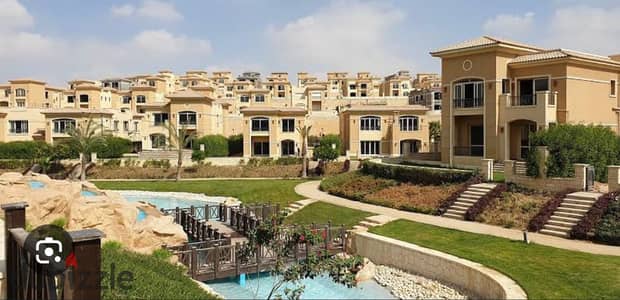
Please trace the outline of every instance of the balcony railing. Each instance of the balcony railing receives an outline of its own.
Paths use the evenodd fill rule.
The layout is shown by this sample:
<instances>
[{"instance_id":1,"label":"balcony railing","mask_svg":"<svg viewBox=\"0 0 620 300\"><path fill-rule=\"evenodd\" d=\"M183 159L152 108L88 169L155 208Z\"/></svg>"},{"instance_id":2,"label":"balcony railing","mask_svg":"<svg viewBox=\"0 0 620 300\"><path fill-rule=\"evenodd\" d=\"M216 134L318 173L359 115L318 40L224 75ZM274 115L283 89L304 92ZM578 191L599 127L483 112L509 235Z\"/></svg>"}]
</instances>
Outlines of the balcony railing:
<instances>
[{"instance_id":1,"label":"balcony railing","mask_svg":"<svg viewBox=\"0 0 620 300\"><path fill-rule=\"evenodd\" d=\"M483 98L462 98L460 99L454 99L454 107L457 108L474 108L481 107L485 104Z\"/></svg>"},{"instance_id":2,"label":"balcony railing","mask_svg":"<svg viewBox=\"0 0 620 300\"><path fill-rule=\"evenodd\" d=\"M511 97L511 106L531 106L536 105L537 101L536 102L537 98L535 95L518 95L520 96L515 96Z\"/></svg>"},{"instance_id":3,"label":"balcony railing","mask_svg":"<svg viewBox=\"0 0 620 300\"><path fill-rule=\"evenodd\" d=\"M484 152L484 146L482 145L473 145L469 146L455 146L454 149L454 155L459 156L469 156L482 157Z\"/></svg>"}]
</instances>

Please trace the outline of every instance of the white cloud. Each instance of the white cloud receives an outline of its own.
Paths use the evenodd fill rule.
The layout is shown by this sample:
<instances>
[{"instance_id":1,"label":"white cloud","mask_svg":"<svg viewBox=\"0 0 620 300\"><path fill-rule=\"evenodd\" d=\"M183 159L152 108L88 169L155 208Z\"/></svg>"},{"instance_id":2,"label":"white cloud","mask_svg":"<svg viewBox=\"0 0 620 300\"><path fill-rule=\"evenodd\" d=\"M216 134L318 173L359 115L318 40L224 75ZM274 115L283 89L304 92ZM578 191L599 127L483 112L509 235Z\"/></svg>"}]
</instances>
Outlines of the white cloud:
<instances>
[{"instance_id":1,"label":"white cloud","mask_svg":"<svg viewBox=\"0 0 620 300\"><path fill-rule=\"evenodd\" d=\"M118 6L113 6L110 11L113 16L122 17L127 17L132 16L135 12L135 8L133 5L129 4L126 4Z\"/></svg>"},{"instance_id":2,"label":"white cloud","mask_svg":"<svg viewBox=\"0 0 620 300\"><path fill-rule=\"evenodd\" d=\"M406 49L399 49L398 45L407 41L411 37L396 36L394 32L406 17L399 9L376 2L338 1L333 2L314 13L303 17L279 27L271 26L266 32L275 64L286 62L287 68L312 72L319 72L343 70L348 71L362 70L380 73L392 72L397 69L407 69L412 67L412 62L405 58Z\"/></svg>"},{"instance_id":3,"label":"white cloud","mask_svg":"<svg viewBox=\"0 0 620 300\"><path fill-rule=\"evenodd\" d=\"M620 6L605 8L598 8L587 6L574 6L570 7L566 7L556 10L552 17L549 25L548 42L544 45L555 48L569 48L594 52L594 53L606 55L620 53L620 46L619 42L620 34Z\"/></svg>"},{"instance_id":4,"label":"white cloud","mask_svg":"<svg viewBox=\"0 0 620 300\"><path fill-rule=\"evenodd\" d=\"M114 16L119 17L130 17L135 16L149 18L162 21L176 21L184 18L177 10L173 3L157 0L143 0L139 7L136 7L131 4L125 4L118 6L113 6L109 12Z\"/></svg>"},{"instance_id":5,"label":"white cloud","mask_svg":"<svg viewBox=\"0 0 620 300\"><path fill-rule=\"evenodd\" d=\"M522 15L500 14L486 21L483 26L485 33L501 37L506 37L516 39L526 38L534 28L534 12L528 12Z\"/></svg>"},{"instance_id":6,"label":"white cloud","mask_svg":"<svg viewBox=\"0 0 620 300\"><path fill-rule=\"evenodd\" d=\"M32 26L34 23L34 19L28 12L25 7L20 4L17 0L0 0L0 31L5 31L20 28L24 28Z\"/></svg>"}]
</instances>

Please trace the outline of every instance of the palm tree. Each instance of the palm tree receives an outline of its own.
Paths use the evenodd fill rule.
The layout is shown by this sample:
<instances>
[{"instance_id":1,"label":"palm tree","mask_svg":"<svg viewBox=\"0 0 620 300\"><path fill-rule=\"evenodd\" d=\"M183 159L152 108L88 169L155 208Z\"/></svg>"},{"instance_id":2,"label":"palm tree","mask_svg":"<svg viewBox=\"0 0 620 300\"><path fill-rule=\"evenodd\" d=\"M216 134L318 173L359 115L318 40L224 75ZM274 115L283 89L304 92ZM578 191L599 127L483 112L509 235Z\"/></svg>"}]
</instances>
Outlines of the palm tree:
<instances>
[{"instance_id":1,"label":"palm tree","mask_svg":"<svg viewBox=\"0 0 620 300\"><path fill-rule=\"evenodd\" d=\"M195 132L189 130L184 126L177 128L174 124L168 123L165 125L169 133L168 137L169 141L169 146L174 148L177 152L177 166L175 180L178 181L181 179L181 170L183 159L183 151L186 145L190 143L196 136Z\"/></svg>"},{"instance_id":2,"label":"palm tree","mask_svg":"<svg viewBox=\"0 0 620 300\"><path fill-rule=\"evenodd\" d=\"M103 134L103 129L101 125L94 122L92 118L90 118L84 123L70 127L66 131L70 138L69 141L72 146L81 154L81 170L80 181L86 181L86 169L90 154L98 147L105 144L105 140Z\"/></svg>"},{"instance_id":3,"label":"palm tree","mask_svg":"<svg viewBox=\"0 0 620 300\"><path fill-rule=\"evenodd\" d=\"M311 128L313 127L311 126L305 125L302 127L298 127L296 128L298 132L299 132L302 139L302 171L302 178L306 178L307 176L307 163L308 165L307 156L308 136Z\"/></svg>"}]
</instances>

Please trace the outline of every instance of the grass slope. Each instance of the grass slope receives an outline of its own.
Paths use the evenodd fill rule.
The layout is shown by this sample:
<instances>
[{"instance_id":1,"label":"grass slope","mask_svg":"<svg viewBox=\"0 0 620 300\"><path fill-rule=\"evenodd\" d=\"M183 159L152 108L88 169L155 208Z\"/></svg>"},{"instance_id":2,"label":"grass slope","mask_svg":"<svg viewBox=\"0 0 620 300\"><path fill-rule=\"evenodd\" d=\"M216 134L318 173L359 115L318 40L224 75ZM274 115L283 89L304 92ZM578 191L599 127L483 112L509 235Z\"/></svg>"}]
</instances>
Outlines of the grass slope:
<instances>
[{"instance_id":1,"label":"grass slope","mask_svg":"<svg viewBox=\"0 0 620 300\"><path fill-rule=\"evenodd\" d=\"M518 282L526 291L529 299L599 299L603 298L612 299L620 299L620 257L589 254L533 244L528 245L518 241L442 228L430 225L401 220L397 220L383 226L372 228L371 232L444 252L482 264L497 270L509 276Z\"/></svg>"},{"instance_id":2,"label":"grass slope","mask_svg":"<svg viewBox=\"0 0 620 300\"><path fill-rule=\"evenodd\" d=\"M340 225L344 224L347 228L351 228L365 218L374 214L362 211L334 205L322 202L316 202L309 205L287 218L285 222L288 224L309 224L313 223L318 224L327 224L330 220L333 225Z\"/></svg>"},{"instance_id":3,"label":"grass slope","mask_svg":"<svg viewBox=\"0 0 620 300\"><path fill-rule=\"evenodd\" d=\"M303 180L209 180L206 181L181 181L177 182L171 181L104 181L94 182L96 186L103 189L130 190L160 191L165 192L183 192L202 193L211 196L224 196L235 197L244 203L248 204L253 203L280 203L282 206L305 198L295 193L294 188L298 184L303 182Z\"/></svg>"}]
</instances>

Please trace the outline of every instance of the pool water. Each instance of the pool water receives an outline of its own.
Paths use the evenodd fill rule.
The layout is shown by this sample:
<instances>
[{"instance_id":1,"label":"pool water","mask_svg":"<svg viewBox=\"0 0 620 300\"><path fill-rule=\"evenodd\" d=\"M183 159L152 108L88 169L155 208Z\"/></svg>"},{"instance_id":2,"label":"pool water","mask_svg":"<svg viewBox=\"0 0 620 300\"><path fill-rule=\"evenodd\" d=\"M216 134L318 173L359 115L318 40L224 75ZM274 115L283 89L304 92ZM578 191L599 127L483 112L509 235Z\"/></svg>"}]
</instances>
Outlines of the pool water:
<instances>
[{"instance_id":1,"label":"pool water","mask_svg":"<svg viewBox=\"0 0 620 300\"><path fill-rule=\"evenodd\" d=\"M45 184L43 182L35 180L32 180L28 182L29 187L32 189L41 189L45 187Z\"/></svg>"},{"instance_id":2,"label":"pool water","mask_svg":"<svg viewBox=\"0 0 620 300\"><path fill-rule=\"evenodd\" d=\"M139 212L138 213L136 220L139 222L143 221L147 216L147 215L144 210L138 209Z\"/></svg>"},{"instance_id":3,"label":"pool water","mask_svg":"<svg viewBox=\"0 0 620 300\"><path fill-rule=\"evenodd\" d=\"M359 283L355 288L348 288L344 285L333 282L329 276L325 275L311 279L304 279L299 283L306 286L301 297L303 299L396 299L391 293L373 280L369 280ZM266 299L274 283L274 278L267 273L262 273L259 278L255 275L251 275L247 278L243 287L238 282L238 278L234 278L209 282L207 284L226 299ZM278 293L285 298L284 291L285 287L292 288L298 286L289 284L278 290Z\"/></svg>"},{"instance_id":4,"label":"pool water","mask_svg":"<svg viewBox=\"0 0 620 300\"><path fill-rule=\"evenodd\" d=\"M86 190L83 190L80 192L81 196L86 197L91 197L99 195L95 192Z\"/></svg>"},{"instance_id":5,"label":"pool water","mask_svg":"<svg viewBox=\"0 0 620 300\"><path fill-rule=\"evenodd\" d=\"M137 202L142 201L147 202L155 206L159 209L171 209L177 207L184 208L192 206L218 205L222 201L224 201L225 197L207 197L203 195L187 193L150 192L126 191L116 191L129 202ZM214 200L212 201L208 201L197 199L196 197Z\"/></svg>"}]
</instances>

